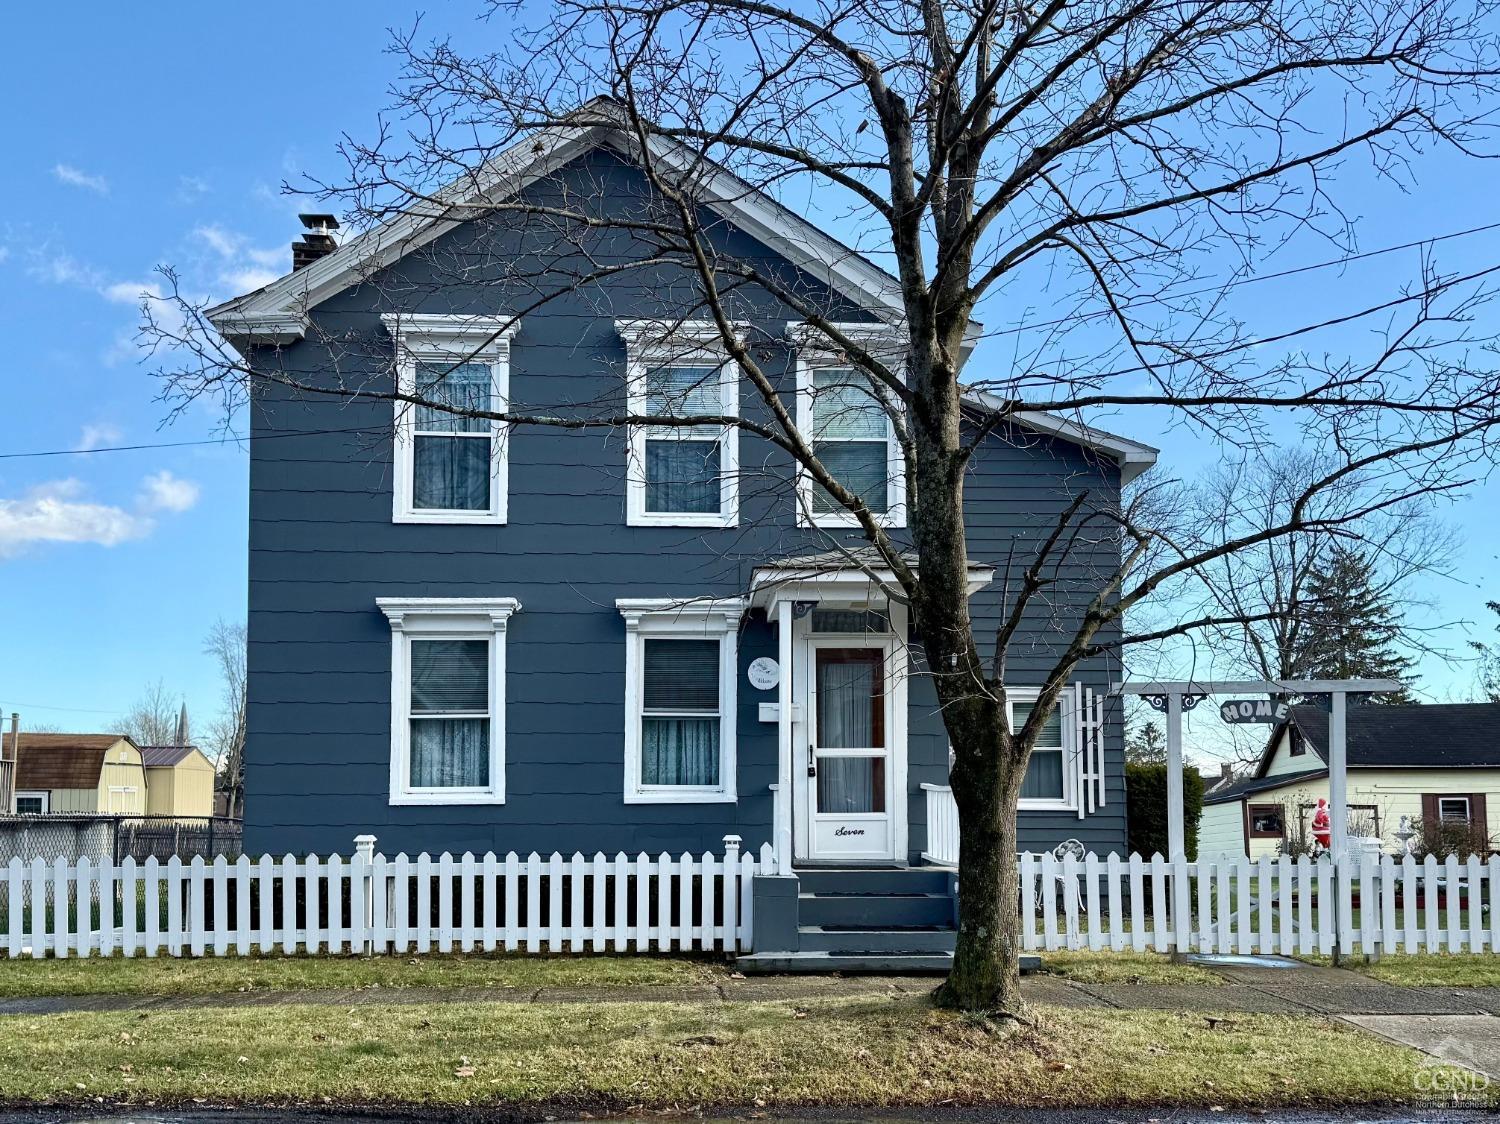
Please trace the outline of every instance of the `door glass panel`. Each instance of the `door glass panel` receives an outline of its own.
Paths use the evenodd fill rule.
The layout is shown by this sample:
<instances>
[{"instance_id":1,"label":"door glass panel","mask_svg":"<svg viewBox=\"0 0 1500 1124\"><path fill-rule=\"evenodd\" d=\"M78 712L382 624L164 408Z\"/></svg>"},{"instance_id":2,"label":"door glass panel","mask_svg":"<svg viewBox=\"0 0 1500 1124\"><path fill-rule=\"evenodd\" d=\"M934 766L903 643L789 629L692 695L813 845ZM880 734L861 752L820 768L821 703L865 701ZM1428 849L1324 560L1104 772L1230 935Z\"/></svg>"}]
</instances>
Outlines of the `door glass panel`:
<instances>
[{"instance_id":1,"label":"door glass panel","mask_svg":"<svg viewBox=\"0 0 1500 1124\"><path fill-rule=\"evenodd\" d=\"M851 749L884 747L883 655L880 651L865 649L827 649L818 652L816 672L817 708L817 745L825 749Z\"/></svg>"},{"instance_id":2,"label":"door glass panel","mask_svg":"<svg viewBox=\"0 0 1500 1124\"><path fill-rule=\"evenodd\" d=\"M885 812L885 757L839 757L821 756L818 761L817 790L817 809L819 813L848 814Z\"/></svg>"}]
</instances>

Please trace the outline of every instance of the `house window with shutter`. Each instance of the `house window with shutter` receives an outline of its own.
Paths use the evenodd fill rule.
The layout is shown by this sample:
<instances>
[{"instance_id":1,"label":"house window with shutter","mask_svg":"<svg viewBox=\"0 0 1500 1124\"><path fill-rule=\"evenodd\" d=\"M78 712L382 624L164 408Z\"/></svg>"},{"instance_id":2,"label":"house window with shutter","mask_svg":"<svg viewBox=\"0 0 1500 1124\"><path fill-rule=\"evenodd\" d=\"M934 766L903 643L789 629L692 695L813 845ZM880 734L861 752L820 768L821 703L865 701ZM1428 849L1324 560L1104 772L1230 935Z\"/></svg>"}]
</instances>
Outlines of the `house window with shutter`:
<instances>
[{"instance_id":1,"label":"house window with shutter","mask_svg":"<svg viewBox=\"0 0 1500 1124\"><path fill-rule=\"evenodd\" d=\"M1048 715L1034 746L1022 784L1019 807L1023 809L1076 809L1072 780L1073 774L1064 726L1062 709L1059 704ZM1033 711L1038 691L1030 688L1007 688L1008 721L1012 732L1022 729Z\"/></svg>"},{"instance_id":2,"label":"house window with shutter","mask_svg":"<svg viewBox=\"0 0 1500 1124\"><path fill-rule=\"evenodd\" d=\"M514 599L442 598L384 598L377 600L392 629L392 746L390 804L496 804L504 802L505 688L505 641L508 618L521 607Z\"/></svg>"},{"instance_id":3,"label":"house window with shutter","mask_svg":"<svg viewBox=\"0 0 1500 1124\"><path fill-rule=\"evenodd\" d=\"M1279 804L1249 804L1247 811L1250 837L1260 839L1270 838L1281 839L1285 837L1285 815L1283 807Z\"/></svg>"},{"instance_id":4,"label":"house window with shutter","mask_svg":"<svg viewBox=\"0 0 1500 1124\"><path fill-rule=\"evenodd\" d=\"M635 803L725 802L735 800L735 678L739 601L677 602L626 599L617 602L627 625L625 767L624 800Z\"/></svg>"},{"instance_id":5,"label":"house window with shutter","mask_svg":"<svg viewBox=\"0 0 1500 1124\"><path fill-rule=\"evenodd\" d=\"M1469 823L1471 818L1471 810L1470 801L1467 796L1441 796L1437 798L1438 819L1443 822L1450 822Z\"/></svg>"}]
</instances>

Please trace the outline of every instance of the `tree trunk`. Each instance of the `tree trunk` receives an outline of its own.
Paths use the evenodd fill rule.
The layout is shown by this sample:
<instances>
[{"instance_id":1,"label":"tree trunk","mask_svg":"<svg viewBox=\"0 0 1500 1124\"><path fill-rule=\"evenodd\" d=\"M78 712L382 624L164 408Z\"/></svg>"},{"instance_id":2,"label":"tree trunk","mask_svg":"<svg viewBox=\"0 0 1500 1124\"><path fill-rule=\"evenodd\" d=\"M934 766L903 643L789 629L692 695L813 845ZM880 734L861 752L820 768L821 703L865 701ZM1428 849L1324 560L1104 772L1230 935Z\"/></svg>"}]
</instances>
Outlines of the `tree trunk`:
<instances>
[{"instance_id":1,"label":"tree trunk","mask_svg":"<svg viewBox=\"0 0 1500 1124\"><path fill-rule=\"evenodd\" d=\"M977 746L969 751L974 765L953 789L959 813L958 931L951 973L935 997L940 1006L1019 1018L1023 1008L1019 978L1020 928L1015 806L1019 782L1009 762L1010 738L1002 732L997 740L994 731L975 730ZM998 706L977 707L1000 722Z\"/></svg>"}]
</instances>

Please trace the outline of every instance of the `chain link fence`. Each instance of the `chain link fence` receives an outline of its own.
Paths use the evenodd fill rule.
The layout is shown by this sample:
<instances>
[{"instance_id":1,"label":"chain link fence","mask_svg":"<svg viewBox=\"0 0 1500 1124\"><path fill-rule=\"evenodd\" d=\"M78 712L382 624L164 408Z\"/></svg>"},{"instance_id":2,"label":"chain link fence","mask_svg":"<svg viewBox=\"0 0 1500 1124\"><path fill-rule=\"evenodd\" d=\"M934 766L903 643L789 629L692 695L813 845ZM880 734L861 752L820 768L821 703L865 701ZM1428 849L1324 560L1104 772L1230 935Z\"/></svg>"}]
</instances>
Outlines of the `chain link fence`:
<instances>
[{"instance_id":1,"label":"chain link fence","mask_svg":"<svg viewBox=\"0 0 1500 1124\"><path fill-rule=\"evenodd\" d=\"M222 817L182 818L163 816L44 815L0 816L0 867L18 857L25 863L39 857L49 863L60 856L71 863L85 857L95 863L108 859L117 863L130 856L140 862L153 855L163 862L174 855L185 860L200 856L209 860L221 854L232 860L242 853L242 821Z\"/></svg>"}]
</instances>

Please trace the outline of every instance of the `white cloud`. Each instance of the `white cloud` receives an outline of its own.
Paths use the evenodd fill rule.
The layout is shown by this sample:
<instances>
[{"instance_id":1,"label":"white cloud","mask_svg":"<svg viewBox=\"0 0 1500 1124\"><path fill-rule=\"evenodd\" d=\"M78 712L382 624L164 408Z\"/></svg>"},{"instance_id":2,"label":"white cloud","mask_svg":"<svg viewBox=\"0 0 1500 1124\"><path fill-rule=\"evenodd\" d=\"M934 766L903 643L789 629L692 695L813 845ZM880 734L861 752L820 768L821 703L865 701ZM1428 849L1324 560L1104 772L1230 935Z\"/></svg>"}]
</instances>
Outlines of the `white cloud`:
<instances>
[{"instance_id":1,"label":"white cloud","mask_svg":"<svg viewBox=\"0 0 1500 1124\"><path fill-rule=\"evenodd\" d=\"M16 555L39 543L88 543L105 546L112 546L148 535L155 522L147 515L133 513L119 507L90 501L83 498L83 485L75 479L64 479L37 486L17 500L0 499L0 557Z\"/></svg>"},{"instance_id":2,"label":"white cloud","mask_svg":"<svg viewBox=\"0 0 1500 1124\"><path fill-rule=\"evenodd\" d=\"M60 285L75 285L97 288L105 284L102 274L95 268L79 261L65 252L54 252L49 246L43 245L33 252L27 268L28 274L37 280Z\"/></svg>"},{"instance_id":3,"label":"white cloud","mask_svg":"<svg viewBox=\"0 0 1500 1124\"><path fill-rule=\"evenodd\" d=\"M102 195L108 193L109 187L107 180L103 176L90 174L70 165L59 163L53 167L53 176L63 184L85 189Z\"/></svg>"},{"instance_id":4,"label":"white cloud","mask_svg":"<svg viewBox=\"0 0 1500 1124\"><path fill-rule=\"evenodd\" d=\"M231 293L239 294L260 288L283 275L289 265L289 251L283 247L266 248L254 246L246 236L217 225L203 225L194 230L193 235L220 259L217 283Z\"/></svg>"},{"instance_id":5,"label":"white cloud","mask_svg":"<svg viewBox=\"0 0 1500 1124\"><path fill-rule=\"evenodd\" d=\"M81 435L75 448L80 451L87 451L117 443L123 439L123 431L118 427L108 422L87 424L82 428Z\"/></svg>"},{"instance_id":6,"label":"white cloud","mask_svg":"<svg viewBox=\"0 0 1500 1124\"><path fill-rule=\"evenodd\" d=\"M183 203L191 203L209 192L210 186L207 180L202 177L191 175L180 175L178 179L178 185L176 193L176 200Z\"/></svg>"},{"instance_id":7,"label":"white cloud","mask_svg":"<svg viewBox=\"0 0 1500 1124\"><path fill-rule=\"evenodd\" d=\"M109 302L138 306L148 297L159 300L163 298L164 293L160 285L154 282L143 282L126 281L107 284L101 288L101 294Z\"/></svg>"},{"instance_id":8,"label":"white cloud","mask_svg":"<svg viewBox=\"0 0 1500 1124\"><path fill-rule=\"evenodd\" d=\"M140 503L145 510L154 511L184 512L196 505L201 489L197 483L174 476L170 471L164 469L144 479Z\"/></svg>"},{"instance_id":9,"label":"white cloud","mask_svg":"<svg viewBox=\"0 0 1500 1124\"><path fill-rule=\"evenodd\" d=\"M50 543L89 544L110 547L148 536L157 527L156 512L182 513L195 505L200 493L199 485L163 470L144 478L134 509L100 502L88 497L83 482L71 477L39 484L16 499L0 499L0 558L16 556L37 545Z\"/></svg>"},{"instance_id":10,"label":"white cloud","mask_svg":"<svg viewBox=\"0 0 1500 1124\"><path fill-rule=\"evenodd\" d=\"M11 251L9 246L0 245L0 263L4 262L10 257Z\"/></svg>"}]
</instances>

